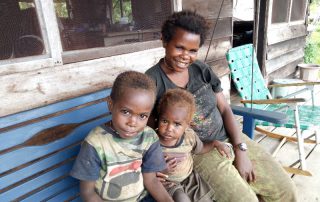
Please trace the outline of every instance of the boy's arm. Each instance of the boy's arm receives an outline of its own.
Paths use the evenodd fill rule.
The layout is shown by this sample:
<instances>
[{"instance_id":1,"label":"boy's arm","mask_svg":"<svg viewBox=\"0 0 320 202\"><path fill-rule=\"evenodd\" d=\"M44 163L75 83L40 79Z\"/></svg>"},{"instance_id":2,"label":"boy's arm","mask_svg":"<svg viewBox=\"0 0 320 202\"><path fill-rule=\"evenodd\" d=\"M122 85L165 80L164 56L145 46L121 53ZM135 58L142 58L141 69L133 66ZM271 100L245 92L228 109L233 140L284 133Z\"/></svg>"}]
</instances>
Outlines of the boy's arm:
<instances>
[{"instance_id":1,"label":"boy's arm","mask_svg":"<svg viewBox=\"0 0 320 202\"><path fill-rule=\"evenodd\" d=\"M173 200L171 196L168 193L159 180L157 179L156 174L155 172L146 172L148 173L143 173L143 178L144 184L147 190L152 196L156 201L161 202L173 202Z\"/></svg>"},{"instance_id":2,"label":"boy's arm","mask_svg":"<svg viewBox=\"0 0 320 202\"><path fill-rule=\"evenodd\" d=\"M80 183L80 193L81 197L84 202L101 202L103 201L100 197L95 191L95 181L85 181L81 180Z\"/></svg>"}]
</instances>

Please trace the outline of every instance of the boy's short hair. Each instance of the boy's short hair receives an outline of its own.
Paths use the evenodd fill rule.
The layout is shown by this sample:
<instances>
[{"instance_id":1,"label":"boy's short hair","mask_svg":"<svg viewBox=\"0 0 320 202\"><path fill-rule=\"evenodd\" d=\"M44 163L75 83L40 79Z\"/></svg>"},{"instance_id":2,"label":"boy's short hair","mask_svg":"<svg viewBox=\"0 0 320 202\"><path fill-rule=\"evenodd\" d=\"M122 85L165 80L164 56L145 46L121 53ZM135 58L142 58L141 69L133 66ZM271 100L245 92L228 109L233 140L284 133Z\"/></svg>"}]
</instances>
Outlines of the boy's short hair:
<instances>
[{"instance_id":1,"label":"boy's short hair","mask_svg":"<svg viewBox=\"0 0 320 202\"><path fill-rule=\"evenodd\" d=\"M155 100L156 94L156 86L154 81L147 75L143 73L135 71L126 71L121 73L120 73L114 81L110 96L112 100L112 101L116 102L123 94L128 89L140 89L149 91L153 93L154 94L154 98Z\"/></svg>"},{"instance_id":2,"label":"boy's short hair","mask_svg":"<svg viewBox=\"0 0 320 202\"><path fill-rule=\"evenodd\" d=\"M200 35L200 48L203 44L208 30L208 25L204 17L198 14L194 11L195 12L188 10L184 10L182 11L173 13L163 24L161 29L162 39L165 42L170 42L174 35L177 28L181 28L189 32Z\"/></svg>"},{"instance_id":3,"label":"boy's short hair","mask_svg":"<svg viewBox=\"0 0 320 202\"><path fill-rule=\"evenodd\" d=\"M188 123L189 122L191 121L196 109L195 103L195 99L193 95L189 92L185 90L177 88L174 89L170 89L165 92L161 98L157 107L157 108L159 115L163 112L160 112L169 106L173 106L178 107L187 108L189 113L187 119Z\"/></svg>"}]
</instances>

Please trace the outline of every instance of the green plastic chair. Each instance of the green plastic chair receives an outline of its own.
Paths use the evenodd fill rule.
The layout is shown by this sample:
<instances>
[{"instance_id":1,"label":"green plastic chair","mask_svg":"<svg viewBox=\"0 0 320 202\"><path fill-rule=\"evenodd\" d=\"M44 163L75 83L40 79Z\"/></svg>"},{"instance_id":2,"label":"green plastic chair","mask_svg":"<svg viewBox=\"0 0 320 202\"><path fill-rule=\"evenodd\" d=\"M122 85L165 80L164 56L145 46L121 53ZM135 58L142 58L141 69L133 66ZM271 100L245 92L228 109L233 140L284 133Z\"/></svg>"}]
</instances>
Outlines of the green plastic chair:
<instances>
[{"instance_id":1,"label":"green plastic chair","mask_svg":"<svg viewBox=\"0 0 320 202\"><path fill-rule=\"evenodd\" d=\"M296 128L296 137L290 137L283 135L270 132L256 127L257 130L269 136L276 138L286 138L287 141L298 142L299 160L290 167L285 167L286 170L293 173L305 175L312 175L307 169L303 144L306 143L312 143L319 144L320 140L319 136L320 114L320 106L314 106L314 94L313 89L314 85L319 84L320 82L310 82L294 84L282 84L272 85L272 87L298 86L305 85L306 87L281 99L273 99L266 85L261 73L252 44L247 44L229 50L226 55L229 67L231 71L231 77L240 96L244 100L240 101L247 107L251 108L263 109L273 111L279 111L283 113L286 113L289 119L285 124L276 124L264 121L256 120L255 125L261 125L266 126L273 125L277 127ZM300 105L306 101L302 98L290 98L288 97L296 96L300 93L304 92L307 90L311 90L312 100L312 105ZM309 138L305 140L301 134L301 130L314 130L315 141ZM291 167L300 162L300 167L299 171Z\"/></svg>"}]
</instances>

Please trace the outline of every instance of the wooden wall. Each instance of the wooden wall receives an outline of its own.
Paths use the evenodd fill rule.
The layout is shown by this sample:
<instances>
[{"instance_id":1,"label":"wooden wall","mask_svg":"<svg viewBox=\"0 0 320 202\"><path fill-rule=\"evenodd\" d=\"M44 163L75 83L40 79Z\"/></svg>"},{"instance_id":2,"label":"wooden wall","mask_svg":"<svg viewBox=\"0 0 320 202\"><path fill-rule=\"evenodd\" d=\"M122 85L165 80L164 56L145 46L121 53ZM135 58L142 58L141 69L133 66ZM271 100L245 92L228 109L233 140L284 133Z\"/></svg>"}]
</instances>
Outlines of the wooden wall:
<instances>
[{"instance_id":1,"label":"wooden wall","mask_svg":"<svg viewBox=\"0 0 320 202\"><path fill-rule=\"evenodd\" d=\"M78 96L97 91L101 89L111 87L114 79L121 72L127 70L135 70L143 72L153 65L157 63L160 58L164 56L164 51L159 40L154 40L158 48L154 48L142 51L136 50L137 52L95 59L67 64L58 63L51 59L43 61L36 57L37 61L18 62L6 64L4 69L0 64L0 95L1 99L0 106L0 117L28 110ZM225 95L229 97L230 84L228 67L225 58L226 51L231 48L232 40L232 0L225 0L216 27L207 62L212 66L214 71L220 76ZM206 17L212 28L215 24L222 0L185 0L181 1L177 0L179 5L175 5L175 9L194 9ZM209 45L209 39L207 39L199 54L201 60L205 59L206 52ZM57 25L54 22L52 26Z\"/></svg>"},{"instance_id":2,"label":"wooden wall","mask_svg":"<svg viewBox=\"0 0 320 202\"><path fill-rule=\"evenodd\" d=\"M258 41L258 51L260 51L260 59L258 54L258 59L260 63L262 72L264 76L268 78L269 81L279 78L283 78L292 77L297 69L297 65L303 62L304 50L305 45L306 41L307 31L307 26L306 21L295 22L278 24L271 24L270 22L272 7L270 4L270 0L262 1L260 0L260 4L261 6L259 11L264 15L262 17L260 14L260 20L259 25L260 27L258 35L260 35Z\"/></svg>"},{"instance_id":3,"label":"wooden wall","mask_svg":"<svg viewBox=\"0 0 320 202\"><path fill-rule=\"evenodd\" d=\"M285 78L289 76L295 72L296 68L299 63L303 62L304 50L306 39L307 32L306 31L306 26L307 25L303 24L285 27L277 28L270 28L267 33L268 45L267 43L266 62L266 72L268 75L270 81L277 78Z\"/></svg>"}]
</instances>

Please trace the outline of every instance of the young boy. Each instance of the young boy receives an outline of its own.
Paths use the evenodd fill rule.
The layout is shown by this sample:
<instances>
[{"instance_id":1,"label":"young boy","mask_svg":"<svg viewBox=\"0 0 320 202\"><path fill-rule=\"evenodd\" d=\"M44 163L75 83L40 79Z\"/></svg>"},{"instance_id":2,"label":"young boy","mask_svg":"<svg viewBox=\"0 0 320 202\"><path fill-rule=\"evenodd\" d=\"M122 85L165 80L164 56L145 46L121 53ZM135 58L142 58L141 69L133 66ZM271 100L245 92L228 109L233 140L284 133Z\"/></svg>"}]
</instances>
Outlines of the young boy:
<instances>
[{"instance_id":1,"label":"young boy","mask_svg":"<svg viewBox=\"0 0 320 202\"><path fill-rule=\"evenodd\" d=\"M203 143L189 126L195 111L195 101L192 94L185 90L176 88L178 89L169 89L161 98L158 107L159 116L158 127L158 134L163 153L168 162L168 167L167 172L158 173L158 177L162 180L168 191L176 202L197 201L197 202L212 201L213 196L213 192L209 186L193 169L193 163L192 154L202 154L210 151L215 148L221 153L221 155L229 157L231 148L226 144L216 140L207 143Z\"/></svg>"},{"instance_id":2,"label":"young boy","mask_svg":"<svg viewBox=\"0 0 320 202\"><path fill-rule=\"evenodd\" d=\"M84 201L141 201L145 195L144 188L150 193L152 197L158 201L173 201L157 178L156 172L166 169L166 164L162 154L157 134L150 128L146 126L147 122L155 101L155 92L156 88L154 82L146 75L142 73L132 71L128 71L120 74L115 80L110 97L109 109L112 114L112 121L104 124L93 129L86 138L82 145L81 149L70 175L80 180L80 193Z\"/></svg>"}]
</instances>

